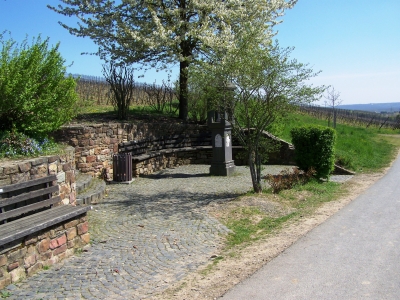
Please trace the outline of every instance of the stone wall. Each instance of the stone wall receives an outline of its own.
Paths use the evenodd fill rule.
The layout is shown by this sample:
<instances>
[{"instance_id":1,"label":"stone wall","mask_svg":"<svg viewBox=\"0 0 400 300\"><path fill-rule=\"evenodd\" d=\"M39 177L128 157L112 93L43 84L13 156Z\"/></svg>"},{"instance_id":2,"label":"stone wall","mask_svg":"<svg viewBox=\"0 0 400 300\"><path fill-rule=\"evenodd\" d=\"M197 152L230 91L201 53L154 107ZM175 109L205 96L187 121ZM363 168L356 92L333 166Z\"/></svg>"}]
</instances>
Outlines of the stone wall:
<instances>
[{"instance_id":1,"label":"stone wall","mask_svg":"<svg viewBox=\"0 0 400 300\"><path fill-rule=\"evenodd\" d=\"M212 156L212 147L208 148L189 151L176 152L163 154L156 157L150 158L135 164L134 162L132 165L133 168L132 173L132 177L138 177L141 175L148 175L156 171L161 170L166 168L179 167L180 165L197 164L211 164Z\"/></svg>"},{"instance_id":2,"label":"stone wall","mask_svg":"<svg viewBox=\"0 0 400 300\"><path fill-rule=\"evenodd\" d=\"M194 124L183 124L175 122L160 122L155 121L147 123L145 122L131 123L120 123L84 124L64 126L53 135L56 140L67 144L75 148L76 167L80 172L91 174L92 176L101 177L108 181L112 180L112 155L118 153L118 144L124 142L148 138L187 133L192 134L207 131L207 126Z\"/></svg>"},{"instance_id":3,"label":"stone wall","mask_svg":"<svg viewBox=\"0 0 400 300\"><path fill-rule=\"evenodd\" d=\"M49 267L65 258L74 254L76 250L81 248L89 243L88 222L86 214L71 219L61 224L55 225L32 235L2 246L0 246L0 289L23 278L31 275L44 268Z\"/></svg>"},{"instance_id":4,"label":"stone wall","mask_svg":"<svg viewBox=\"0 0 400 300\"><path fill-rule=\"evenodd\" d=\"M6 185L18 183L51 175L57 175L57 179L59 187L59 194L62 200L63 204L75 204L76 200L75 167L75 155L73 147L66 147L62 154L49 156L45 156L36 158L20 160L5 161L0 163L0 187Z\"/></svg>"}]
</instances>

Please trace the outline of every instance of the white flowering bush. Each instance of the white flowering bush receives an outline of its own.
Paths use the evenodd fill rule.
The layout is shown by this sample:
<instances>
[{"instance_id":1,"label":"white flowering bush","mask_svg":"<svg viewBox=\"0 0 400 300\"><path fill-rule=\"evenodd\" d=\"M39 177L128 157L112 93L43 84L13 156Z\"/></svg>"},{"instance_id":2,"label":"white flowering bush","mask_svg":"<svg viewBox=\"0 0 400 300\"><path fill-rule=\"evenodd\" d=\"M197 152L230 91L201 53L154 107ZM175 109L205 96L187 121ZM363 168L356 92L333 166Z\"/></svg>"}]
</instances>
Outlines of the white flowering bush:
<instances>
[{"instance_id":1,"label":"white flowering bush","mask_svg":"<svg viewBox=\"0 0 400 300\"><path fill-rule=\"evenodd\" d=\"M61 0L64 4L56 7L48 6L54 11L66 16L75 16L80 20L76 27L62 24L72 35L90 37L99 47L98 53L101 57L112 61L121 60L128 64L133 63L143 63L144 68L153 68L164 69L169 67L173 64L179 64L180 69L179 84L179 116L183 119L188 119L188 68L193 62L205 59L211 53L215 51L229 51L236 46L235 38L250 27L257 29L257 39L262 43L269 41L273 33L272 29L286 10L292 8L298 0L227 0L223 1L219 0L125 0L117 1L101 0L93 1Z\"/></svg>"}]
</instances>

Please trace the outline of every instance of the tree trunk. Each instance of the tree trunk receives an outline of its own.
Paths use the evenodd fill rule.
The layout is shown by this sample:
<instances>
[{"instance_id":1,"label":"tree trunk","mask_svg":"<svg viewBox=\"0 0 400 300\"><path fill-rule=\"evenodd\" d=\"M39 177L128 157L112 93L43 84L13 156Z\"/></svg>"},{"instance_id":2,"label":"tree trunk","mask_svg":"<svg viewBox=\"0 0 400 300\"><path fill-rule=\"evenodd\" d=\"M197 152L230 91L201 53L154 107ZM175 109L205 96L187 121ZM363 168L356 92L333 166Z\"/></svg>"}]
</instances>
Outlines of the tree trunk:
<instances>
[{"instance_id":1,"label":"tree trunk","mask_svg":"<svg viewBox=\"0 0 400 300\"><path fill-rule=\"evenodd\" d=\"M253 151L249 151L249 157L248 162L250 170L252 180L253 188L255 193L261 193L262 191L262 189L260 179L261 179L258 175L259 170L257 170L256 164L256 160L255 155Z\"/></svg>"},{"instance_id":2,"label":"tree trunk","mask_svg":"<svg viewBox=\"0 0 400 300\"><path fill-rule=\"evenodd\" d=\"M189 120L188 119L188 69L189 63L186 61L181 61L180 64L179 88L179 118L185 121Z\"/></svg>"}]
</instances>

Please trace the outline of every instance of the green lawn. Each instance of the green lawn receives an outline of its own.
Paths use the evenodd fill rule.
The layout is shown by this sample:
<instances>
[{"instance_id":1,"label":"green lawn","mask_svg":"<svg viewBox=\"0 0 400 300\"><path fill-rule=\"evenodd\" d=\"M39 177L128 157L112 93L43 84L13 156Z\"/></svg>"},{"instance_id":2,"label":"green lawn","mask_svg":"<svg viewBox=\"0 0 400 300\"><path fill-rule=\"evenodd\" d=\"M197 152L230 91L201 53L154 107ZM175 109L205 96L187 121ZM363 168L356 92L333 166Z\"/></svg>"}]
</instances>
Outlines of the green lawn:
<instances>
[{"instance_id":1,"label":"green lawn","mask_svg":"<svg viewBox=\"0 0 400 300\"><path fill-rule=\"evenodd\" d=\"M341 124L337 124L336 160L338 164L350 169L358 172L363 171L374 171L385 167L390 163L400 146L400 130L385 129L357 127ZM287 117L280 128L279 132L275 132L275 134L286 141L291 142L290 131L293 127L309 124L327 126L327 121L314 118L308 115L293 113Z\"/></svg>"}]
</instances>

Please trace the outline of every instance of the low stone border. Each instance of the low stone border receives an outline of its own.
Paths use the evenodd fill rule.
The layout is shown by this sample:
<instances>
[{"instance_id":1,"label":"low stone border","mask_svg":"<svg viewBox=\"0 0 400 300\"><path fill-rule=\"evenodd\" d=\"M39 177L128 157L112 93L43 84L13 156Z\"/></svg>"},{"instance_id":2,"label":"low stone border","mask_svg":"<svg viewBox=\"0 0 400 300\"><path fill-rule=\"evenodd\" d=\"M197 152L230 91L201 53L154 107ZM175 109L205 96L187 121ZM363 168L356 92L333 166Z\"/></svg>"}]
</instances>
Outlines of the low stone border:
<instances>
[{"instance_id":1,"label":"low stone border","mask_svg":"<svg viewBox=\"0 0 400 300\"><path fill-rule=\"evenodd\" d=\"M74 254L77 250L82 248L89 243L90 237L88 231L88 220L86 214L75 217L62 224L58 224L16 241L0 246L0 289L10 284L18 281L37 272L37 271L50 266Z\"/></svg>"}]
</instances>

